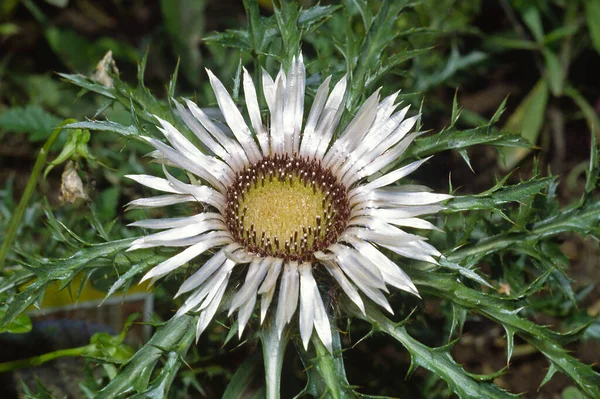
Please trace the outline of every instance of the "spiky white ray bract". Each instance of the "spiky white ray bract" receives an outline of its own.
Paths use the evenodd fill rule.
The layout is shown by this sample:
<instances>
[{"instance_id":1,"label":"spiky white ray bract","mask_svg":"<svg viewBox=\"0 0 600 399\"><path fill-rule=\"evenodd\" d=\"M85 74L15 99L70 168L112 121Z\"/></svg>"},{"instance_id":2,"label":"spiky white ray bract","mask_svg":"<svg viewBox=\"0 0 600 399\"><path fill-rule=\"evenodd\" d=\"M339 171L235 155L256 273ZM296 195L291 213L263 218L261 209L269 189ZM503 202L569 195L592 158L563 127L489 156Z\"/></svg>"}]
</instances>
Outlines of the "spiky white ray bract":
<instances>
[{"instance_id":1,"label":"spiky white ray bract","mask_svg":"<svg viewBox=\"0 0 600 399\"><path fill-rule=\"evenodd\" d=\"M150 137L143 138L157 150L151 155L164 165L177 167L197 178L191 184L180 181L164 170L166 179L147 175L126 176L141 184L167 194L132 201L128 207L151 208L187 202L199 202L210 206L209 211L186 217L137 221L132 226L163 230L136 240L129 250L159 246L188 247L180 253L166 260L149 271L142 280L161 278L207 251L215 251L214 255L183 283L177 295L191 293L176 316L192 311L201 313L196 330L199 337L218 310L234 268L241 264L247 264L245 280L233 295L228 311L229 316L238 310L239 332L241 336L260 295L260 323L264 320L277 290L279 291L274 327L280 335L299 309L299 327L302 343L306 348L314 329L325 346L331 351L331 329L326 307L313 272L320 267L332 276L323 284L336 284L361 311L365 311L363 295L393 313L384 293L388 293L388 285L418 296L417 290L408 275L382 252L381 247L405 257L435 263L440 253L422 237L405 232L402 228L437 229L434 225L417 217L439 211L441 202L451 196L433 193L420 186L399 186L394 184L417 169L426 159L417 161L383 174L382 170L398 159L414 139L415 134L408 134L419 117L406 118L408 106L397 111L397 92L380 101L379 90L368 98L348 126L333 140L342 114L347 82L345 77L339 80L330 92L331 77L327 77L319 87L304 123L305 68L300 55L286 73L281 69L274 80L266 71L262 71L263 91L270 115L269 129L262 120L255 84L247 70L243 69L243 87L249 125L220 80L210 70L207 74L230 133L210 119L202 109L187 99L185 106L175 101L179 116L209 152L203 153L168 122L157 117L159 127L169 144ZM325 250L315 252L312 260L300 262L252 253L234 239L224 222L225 195L236 173L266 157L286 155L317 161L331 172L347 190L350 212L346 230Z\"/></svg>"}]
</instances>

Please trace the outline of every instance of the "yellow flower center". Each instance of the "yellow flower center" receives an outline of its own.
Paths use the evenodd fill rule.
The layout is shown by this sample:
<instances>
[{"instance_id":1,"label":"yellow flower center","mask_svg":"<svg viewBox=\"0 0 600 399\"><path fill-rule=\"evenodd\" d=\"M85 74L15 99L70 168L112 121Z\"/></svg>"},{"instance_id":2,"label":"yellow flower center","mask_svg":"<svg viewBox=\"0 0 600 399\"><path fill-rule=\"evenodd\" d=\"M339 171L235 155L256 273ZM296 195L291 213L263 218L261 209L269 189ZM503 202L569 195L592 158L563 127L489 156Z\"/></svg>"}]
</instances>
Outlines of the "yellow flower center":
<instances>
[{"instance_id":1,"label":"yellow flower center","mask_svg":"<svg viewBox=\"0 0 600 399\"><path fill-rule=\"evenodd\" d=\"M317 224L317 220L323 220L326 216L325 202L329 203L321 190L314 190L302 183L298 177L293 177L289 180L282 181L278 179L250 189L240 204L239 217L244 216L243 222L245 226L253 226L253 230L262 233L264 231L266 236L273 239L277 237L279 241L290 243L298 241L298 236L303 237L304 231L308 232L308 228L319 232L318 237L324 234ZM315 236L311 234L307 239L310 247Z\"/></svg>"},{"instance_id":2,"label":"yellow flower center","mask_svg":"<svg viewBox=\"0 0 600 399\"><path fill-rule=\"evenodd\" d=\"M235 182L228 188L226 216L228 226L234 237L251 252L266 256L272 256L303 261L311 259L313 253L326 247L336 241L340 233L345 229L349 213L349 209L346 190L329 171L321 167L318 162L284 156L280 157L266 157L266 158L237 174Z\"/></svg>"}]
</instances>

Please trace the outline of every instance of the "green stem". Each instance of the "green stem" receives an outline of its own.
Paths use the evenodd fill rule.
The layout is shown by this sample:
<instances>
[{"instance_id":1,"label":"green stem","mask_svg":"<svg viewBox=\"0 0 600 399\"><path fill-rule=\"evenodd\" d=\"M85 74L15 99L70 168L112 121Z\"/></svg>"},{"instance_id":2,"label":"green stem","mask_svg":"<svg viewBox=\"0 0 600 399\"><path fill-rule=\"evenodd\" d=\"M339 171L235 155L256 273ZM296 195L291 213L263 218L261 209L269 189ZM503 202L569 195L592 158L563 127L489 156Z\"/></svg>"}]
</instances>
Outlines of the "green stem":
<instances>
[{"instance_id":1,"label":"green stem","mask_svg":"<svg viewBox=\"0 0 600 399\"><path fill-rule=\"evenodd\" d=\"M5 238L0 249L0 271L3 269L7 255L17 234L18 229L30 199L36 187L38 178L44 166L51 147L61 131L63 126L67 124L77 122L73 119L69 119L64 121L55 129L45 143L39 153L21 199L13 214L7 230Z\"/></svg>"},{"instance_id":2,"label":"green stem","mask_svg":"<svg viewBox=\"0 0 600 399\"><path fill-rule=\"evenodd\" d=\"M336 354L337 359L331 354L323 344L317 334L313 333L311 337L311 342L314 346L316 355L313 361L314 365L325 385L325 392L333 398L338 399L348 396L353 397L352 393L347 391L348 384L344 368L343 362L340 355ZM338 335L339 342L339 333L334 327L331 332Z\"/></svg>"},{"instance_id":3,"label":"green stem","mask_svg":"<svg viewBox=\"0 0 600 399\"><path fill-rule=\"evenodd\" d=\"M298 352L305 367L308 380L307 385L302 393L318 398L345 399L356 399L358 396L353 390L348 381L345 370L339 331L334 322L331 326L332 338L332 345L333 353L330 353L321 341L317 334L313 333L311 337L311 344L306 351L298 344Z\"/></svg>"},{"instance_id":4,"label":"green stem","mask_svg":"<svg viewBox=\"0 0 600 399\"><path fill-rule=\"evenodd\" d=\"M84 347L71 348L52 352L24 359L0 363L0 373L18 369L38 366L49 361L64 357L77 357L83 355L88 348L88 346L82 346Z\"/></svg>"},{"instance_id":5,"label":"green stem","mask_svg":"<svg viewBox=\"0 0 600 399\"><path fill-rule=\"evenodd\" d=\"M288 329L285 328L280 339L274 325L269 325L260 331L260 337L262 344L264 361L266 385L266 399L280 399L280 383L283 361L287 344L289 340Z\"/></svg>"}]
</instances>

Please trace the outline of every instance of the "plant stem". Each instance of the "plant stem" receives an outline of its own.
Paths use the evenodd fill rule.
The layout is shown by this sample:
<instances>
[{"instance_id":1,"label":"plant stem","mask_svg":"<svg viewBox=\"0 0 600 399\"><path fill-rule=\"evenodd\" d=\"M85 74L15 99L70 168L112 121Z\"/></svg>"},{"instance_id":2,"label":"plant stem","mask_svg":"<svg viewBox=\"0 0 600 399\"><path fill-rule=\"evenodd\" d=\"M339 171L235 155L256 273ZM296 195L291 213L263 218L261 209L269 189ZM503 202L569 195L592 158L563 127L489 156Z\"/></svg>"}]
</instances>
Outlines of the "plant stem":
<instances>
[{"instance_id":1,"label":"plant stem","mask_svg":"<svg viewBox=\"0 0 600 399\"><path fill-rule=\"evenodd\" d=\"M353 388L348 381L345 370L341 344L340 333L334 321L331 321L332 345L333 353L330 352L321 341L317 333L313 332L311 339L311 344L306 351L301 345L297 345L298 352L305 367L308 380L308 384L302 393L317 398L344 399L355 399L359 396L354 392Z\"/></svg>"},{"instance_id":2,"label":"plant stem","mask_svg":"<svg viewBox=\"0 0 600 399\"><path fill-rule=\"evenodd\" d=\"M17 234L18 229L30 199L36 187L38 178L44 166L51 147L62 130L62 126L67 124L77 122L73 119L69 119L62 122L52 133L43 146L38 155L31 174L29 178L23 194L19 203L13 214L7 230L5 238L0 249L0 271L3 269L7 255Z\"/></svg>"},{"instance_id":3,"label":"plant stem","mask_svg":"<svg viewBox=\"0 0 600 399\"><path fill-rule=\"evenodd\" d=\"M38 366L54 359L65 357L75 357L83 355L88 348L88 346L82 346L84 347L71 348L52 352L24 359L0 363L0 373L11 371L17 369L32 367Z\"/></svg>"},{"instance_id":4,"label":"plant stem","mask_svg":"<svg viewBox=\"0 0 600 399\"><path fill-rule=\"evenodd\" d=\"M289 338L286 327L282 333L281 339L278 335L278 332L274 325L268 325L261 330L260 337L262 344L264 361L266 385L266 399L280 399L280 385L281 373L285 352Z\"/></svg>"}]
</instances>

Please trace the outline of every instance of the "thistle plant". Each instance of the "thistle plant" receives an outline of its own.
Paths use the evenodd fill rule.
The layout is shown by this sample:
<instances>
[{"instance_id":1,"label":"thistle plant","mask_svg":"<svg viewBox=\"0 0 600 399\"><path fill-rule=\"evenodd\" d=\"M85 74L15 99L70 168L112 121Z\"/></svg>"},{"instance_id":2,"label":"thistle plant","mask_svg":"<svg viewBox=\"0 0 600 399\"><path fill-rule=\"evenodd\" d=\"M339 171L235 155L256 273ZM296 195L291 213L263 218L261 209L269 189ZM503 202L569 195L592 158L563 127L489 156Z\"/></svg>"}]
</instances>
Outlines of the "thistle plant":
<instances>
[{"instance_id":1,"label":"thistle plant","mask_svg":"<svg viewBox=\"0 0 600 399\"><path fill-rule=\"evenodd\" d=\"M559 372L567 376L580 396L600 398L600 374L570 353L566 345L579 339L596 320L588 318L568 329L557 329L531 322L536 297L548 295L554 300L576 305L579 293L574 293L556 236L569 233L599 239L598 150L593 132L582 197L573 204L559 205L556 194L560 179L533 166L531 175L518 182L510 172L481 194L463 194L460 189L434 181L435 191L419 183L419 171L429 164L444 168L435 156L454 151L471 167L469 154L485 145L500 150L534 148L519 134L497 128L506 104L502 102L491 118L465 130L458 100L455 96L448 125L440 131L430 131L427 119L428 98L402 89L400 83L423 90L425 86L391 75L432 49L407 45L420 27L400 28L418 5L408 1L384 1L378 6L361 1L302 9L294 1L273 5L273 16L261 16L257 1L245 1L248 27L213 34L205 39L217 58L238 57L232 79L216 67L206 71L206 88L191 98L177 93L178 65L162 99L154 95L143 83L149 53L139 62L137 86L123 82L110 55L99 64L103 79L61 72L61 78L104 100L103 110L115 105L128 110L129 124L99 117L79 121L69 120L55 131L68 130L73 144L57 159L96 160L85 145L91 136L105 135L136 148L136 169L117 177L119 189L136 192L123 216L131 221L127 228L120 219L110 225L91 215L94 242L86 241L47 209L47 229L71 251L50 259L14 250L7 261L22 264L1 275L0 288L6 303L1 309L3 331L15 330L28 307L36 302L54 280L66 287L81 272L89 279L98 274L110 282L107 296L147 280L168 299L169 316L157 325L152 338L134 353L123 343L124 336L98 339L76 352L104 365L105 375L82 384L88 397L184 397L188 389L204 390L196 380L201 358L236 349L248 355L230 379L222 397L379 397L395 393L356 386L346 374L346 360L361 342L387 337L410 356L409 377L420 368L428 371L426 386L406 394L426 397L499 398L520 396L496 384L510 369L516 338L544 356L549 367L541 386ZM505 367L477 375L457 363L453 349L460 340L466 321L482 317L504 328ZM427 319L431 303L443 308L443 328L434 330ZM302 371L304 388L288 381L290 366ZM23 210L13 213L13 225L18 225ZM46 160L41 153L37 174Z\"/></svg>"}]
</instances>

